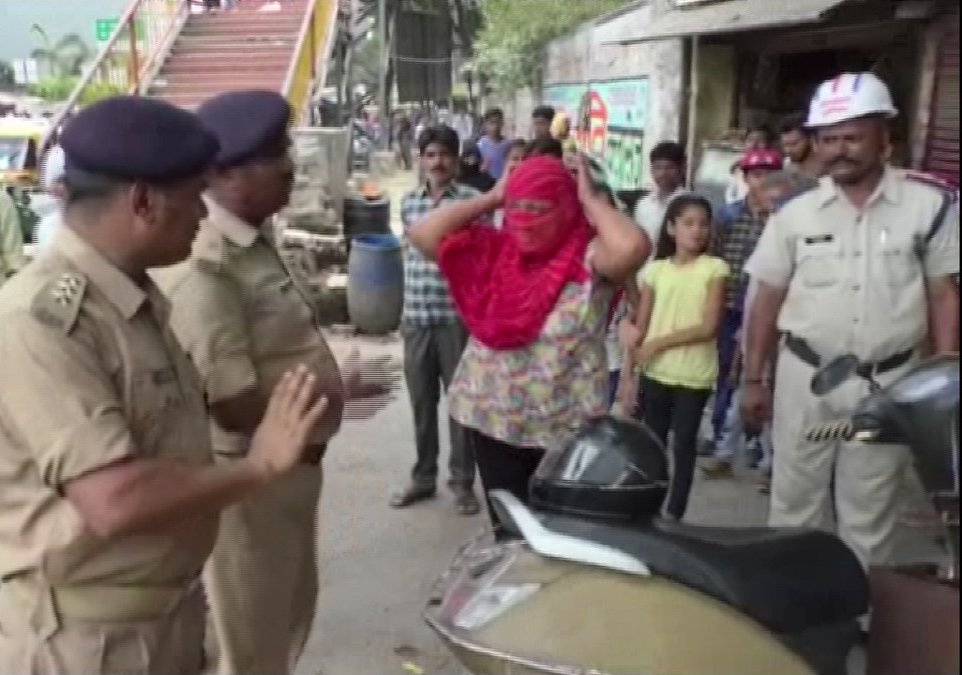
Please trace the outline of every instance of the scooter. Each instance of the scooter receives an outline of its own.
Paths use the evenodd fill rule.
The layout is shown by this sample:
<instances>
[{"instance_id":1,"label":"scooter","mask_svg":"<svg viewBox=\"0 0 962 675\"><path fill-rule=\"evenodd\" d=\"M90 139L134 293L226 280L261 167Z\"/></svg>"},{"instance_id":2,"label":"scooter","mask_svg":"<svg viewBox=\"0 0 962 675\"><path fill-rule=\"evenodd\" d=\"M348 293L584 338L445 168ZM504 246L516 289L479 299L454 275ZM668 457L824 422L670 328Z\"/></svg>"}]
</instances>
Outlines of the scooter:
<instances>
[{"instance_id":1,"label":"scooter","mask_svg":"<svg viewBox=\"0 0 962 675\"><path fill-rule=\"evenodd\" d=\"M506 532L481 534L464 546L433 588L424 616L427 622L471 674L488 675L844 675L849 653L859 637L859 618L868 612L869 596L867 577L851 551L837 538L824 532L790 529L701 527L660 520L627 524L532 509L507 492L493 491L490 498ZM921 363L884 390L876 385L849 421L810 431L872 443L908 442L925 486L946 524L956 574L958 563L958 358L942 358ZM844 357L825 366L812 381L813 392L826 393L852 377L871 377L854 357ZM646 443L660 444L649 432Z\"/></svg>"}]
</instances>

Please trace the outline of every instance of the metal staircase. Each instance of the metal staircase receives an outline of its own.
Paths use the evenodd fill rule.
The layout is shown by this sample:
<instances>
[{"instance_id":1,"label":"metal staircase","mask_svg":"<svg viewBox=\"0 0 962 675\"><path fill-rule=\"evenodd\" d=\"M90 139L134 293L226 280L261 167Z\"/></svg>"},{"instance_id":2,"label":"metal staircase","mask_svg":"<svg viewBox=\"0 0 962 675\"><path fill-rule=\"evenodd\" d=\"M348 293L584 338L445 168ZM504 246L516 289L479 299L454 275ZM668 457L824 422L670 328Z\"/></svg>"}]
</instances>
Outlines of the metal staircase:
<instances>
[{"instance_id":1,"label":"metal staircase","mask_svg":"<svg viewBox=\"0 0 962 675\"><path fill-rule=\"evenodd\" d=\"M44 146L51 144L58 129L76 110L103 97L121 93L157 97L189 109L216 94L236 89L260 88L276 90L287 97L302 122L309 110L312 91L325 76L337 26L337 0L240 0L237 10L198 14L194 0L131 0L112 35L93 61L54 120Z\"/></svg>"}]
</instances>

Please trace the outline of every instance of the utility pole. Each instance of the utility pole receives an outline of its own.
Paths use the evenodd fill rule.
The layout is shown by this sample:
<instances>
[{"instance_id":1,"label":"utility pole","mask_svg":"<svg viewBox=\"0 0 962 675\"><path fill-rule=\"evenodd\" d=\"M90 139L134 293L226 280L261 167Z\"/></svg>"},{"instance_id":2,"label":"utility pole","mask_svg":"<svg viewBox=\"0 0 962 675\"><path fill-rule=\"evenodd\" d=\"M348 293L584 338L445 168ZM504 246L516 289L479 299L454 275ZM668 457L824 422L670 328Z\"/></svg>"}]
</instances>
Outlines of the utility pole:
<instances>
[{"instance_id":1,"label":"utility pole","mask_svg":"<svg viewBox=\"0 0 962 675\"><path fill-rule=\"evenodd\" d=\"M388 89L387 77L390 55L390 47L389 43L390 35L388 24L387 0L378 0L378 29L381 40L381 49L378 72L379 84L379 114L381 129L379 144L381 150L388 150L390 93Z\"/></svg>"}]
</instances>

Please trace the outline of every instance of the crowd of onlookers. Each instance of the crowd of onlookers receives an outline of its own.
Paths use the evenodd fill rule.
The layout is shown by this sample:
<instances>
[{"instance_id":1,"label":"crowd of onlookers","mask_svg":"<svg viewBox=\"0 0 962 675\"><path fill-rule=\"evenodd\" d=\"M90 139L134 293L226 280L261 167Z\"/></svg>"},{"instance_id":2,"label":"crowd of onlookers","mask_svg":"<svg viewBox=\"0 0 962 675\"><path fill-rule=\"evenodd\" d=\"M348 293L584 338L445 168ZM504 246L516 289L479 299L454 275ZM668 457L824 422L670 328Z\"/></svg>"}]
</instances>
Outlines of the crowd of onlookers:
<instances>
[{"instance_id":1,"label":"crowd of onlookers","mask_svg":"<svg viewBox=\"0 0 962 675\"><path fill-rule=\"evenodd\" d=\"M480 509L471 487L474 455L485 492L501 487L526 500L528 481L542 457L588 420L612 411L642 419L669 451L673 475L664 515L682 520L701 454L709 456L700 468L705 480L727 480L740 453L757 472L758 489L771 494L769 523L776 526L835 527L864 564L891 561L910 468L908 448L809 440L805 430L850 414L870 389L862 379L826 400L810 390L813 374L833 358L851 351L864 371L890 382L924 355L958 350L958 189L931 176L891 166L890 120L898 113L886 84L872 73L845 73L820 85L806 114L787 117L776 131L764 126L749 128L720 205L686 186L690 159L677 141L658 142L649 153L651 191L643 196L611 188L599 159L580 152L568 118L545 105L533 110L530 139L510 139L501 110L485 112L478 134L464 138L447 124L414 129L423 181L401 204L406 239L404 337L407 380L416 422L418 458L410 483L391 500L397 509L434 495L437 472L437 405L446 390L453 442L451 474L458 512L469 514Z\"/></svg>"},{"instance_id":2,"label":"crowd of onlookers","mask_svg":"<svg viewBox=\"0 0 962 675\"><path fill-rule=\"evenodd\" d=\"M706 479L732 478L733 457L747 447L747 462L758 471L759 490L768 490L772 454L769 428L750 432L743 424L738 410L743 312L750 292L744 269L772 211L787 198L812 186L820 172L811 136L800 115L786 119L778 135L763 126L747 130L744 155L733 169L725 207L716 214L708 200L689 192L685 185L688 159L684 148L677 142L659 142L650 153L649 174L653 188L632 205L607 186L603 169L589 159L587 170L593 185L601 187L610 205L631 218L650 244L649 260L624 278L604 309L606 320L605 405L644 419L653 431L672 447L676 469L675 488L669 514L682 518L698 453L713 457L701 467ZM541 156L556 158L575 173L581 157L568 116L543 105L533 110L529 140L505 136L505 115L499 108L485 112L477 135L469 125L466 137L447 125L428 126L428 116L397 115L392 131L395 151L401 168L412 168L416 139L427 181L451 182L449 198L490 192L525 159ZM408 261L408 325L415 306L421 306L419 284L435 270L414 251ZM423 193L413 208L411 198L405 202L405 227L409 229L441 202ZM395 498L395 505L404 505L422 494L433 493L433 481L416 473L413 486ZM408 354L409 373L432 373L441 370L424 362L424 354ZM436 441L419 425L419 445L429 457L436 457ZM705 407L713 400L709 438L699 438ZM456 157L450 172L439 177L436 155ZM503 224L504 208L489 214L493 225ZM679 323L692 326L684 335L671 335ZM455 362L448 366L444 386L454 377ZM448 323L461 329L452 306ZM433 293L442 296L446 287L437 282ZM432 396L427 407L434 408L437 396ZM422 458L418 464L430 466L437 466ZM415 412L425 407L414 400ZM413 398L423 387L412 388Z\"/></svg>"}]
</instances>

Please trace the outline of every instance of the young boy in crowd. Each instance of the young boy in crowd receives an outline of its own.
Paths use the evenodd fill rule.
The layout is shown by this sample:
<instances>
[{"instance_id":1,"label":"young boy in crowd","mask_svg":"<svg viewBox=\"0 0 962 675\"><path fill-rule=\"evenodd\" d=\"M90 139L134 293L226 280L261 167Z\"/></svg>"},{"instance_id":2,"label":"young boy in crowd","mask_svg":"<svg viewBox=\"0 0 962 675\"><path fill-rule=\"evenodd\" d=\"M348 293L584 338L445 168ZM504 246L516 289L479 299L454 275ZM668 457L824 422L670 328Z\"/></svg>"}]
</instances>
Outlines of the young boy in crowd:
<instances>
[{"instance_id":1,"label":"young boy in crowd","mask_svg":"<svg viewBox=\"0 0 962 675\"><path fill-rule=\"evenodd\" d=\"M532 114L532 140L551 139L551 125L555 116L555 109L547 105L542 105L535 108Z\"/></svg>"},{"instance_id":2,"label":"young boy in crowd","mask_svg":"<svg viewBox=\"0 0 962 675\"><path fill-rule=\"evenodd\" d=\"M485 113L483 117L483 136L476 142L482 158L481 170L487 173L497 181L504 174L507 154L512 141L503 136L504 121L504 112L498 108L493 108Z\"/></svg>"},{"instance_id":3,"label":"young boy in crowd","mask_svg":"<svg viewBox=\"0 0 962 675\"><path fill-rule=\"evenodd\" d=\"M706 478L727 478L733 476L732 463L740 448L746 443L750 444L749 455L753 463L758 460L757 467L759 474L758 486L760 491L767 494L769 490L773 455L770 425L766 425L755 437L749 438L742 422L740 405L744 348L741 326L734 336L734 354L729 371L721 374L728 378L728 383L735 390L719 431L714 461L701 468ZM769 214L773 213L786 201L817 186L817 181L798 172L778 171L761 177L754 188L760 206ZM755 283L747 277L742 312L743 322L748 318L755 291Z\"/></svg>"},{"instance_id":4,"label":"young boy in crowd","mask_svg":"<svg viewBox=\"0 0 962 675\"><path fill-rule=\"evenodd\" d=\"M736 352L735 337L743 322L743 310L747 279L743 272L746 263L753 253L772 210L765 199L763 185L767 175L784 170L782 154L775 150L759 149L750 151L740 161L739 166L749 190L746 198L723 209L718 216L714 239L714 253L728 264L730 271L726 286L725 309L718 337L719 363L720 367L712 418L714 432L712 441L715 446L720 442L726 414L731 402L733 390L729 377ZM723 476L730 475L730 462L720 461L707 470Z\"/></svg>"}]
</instances>

